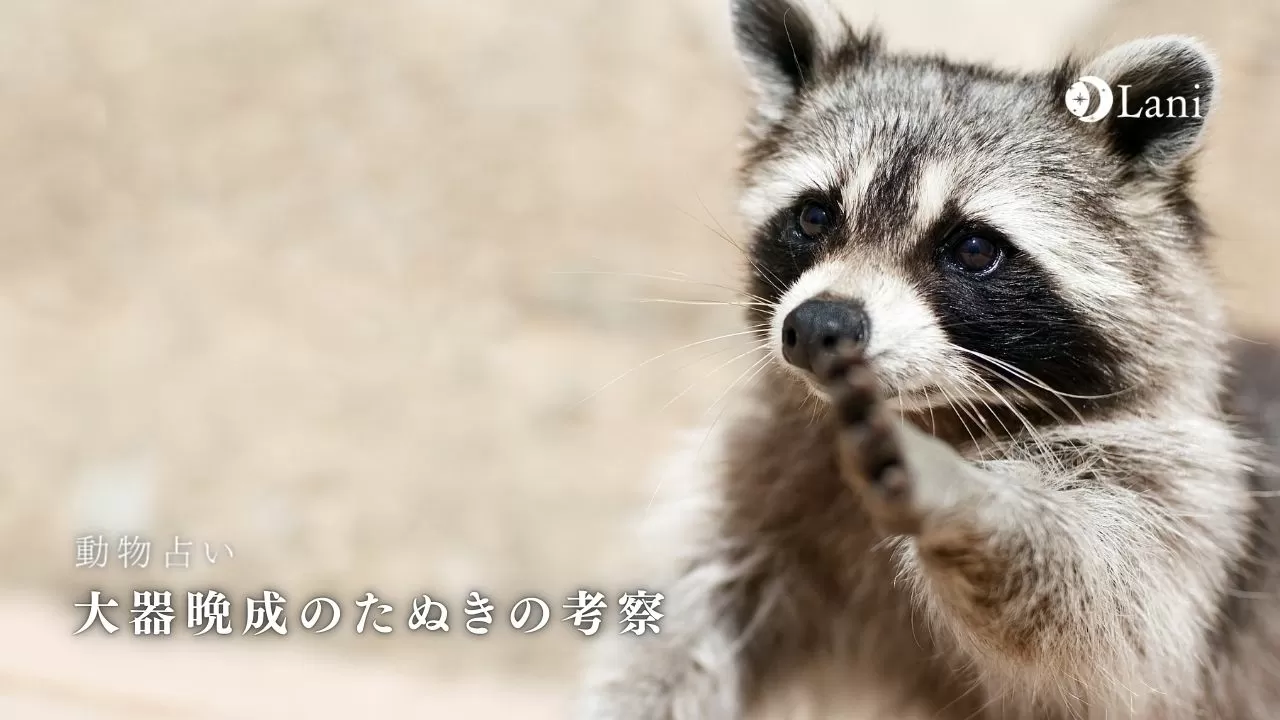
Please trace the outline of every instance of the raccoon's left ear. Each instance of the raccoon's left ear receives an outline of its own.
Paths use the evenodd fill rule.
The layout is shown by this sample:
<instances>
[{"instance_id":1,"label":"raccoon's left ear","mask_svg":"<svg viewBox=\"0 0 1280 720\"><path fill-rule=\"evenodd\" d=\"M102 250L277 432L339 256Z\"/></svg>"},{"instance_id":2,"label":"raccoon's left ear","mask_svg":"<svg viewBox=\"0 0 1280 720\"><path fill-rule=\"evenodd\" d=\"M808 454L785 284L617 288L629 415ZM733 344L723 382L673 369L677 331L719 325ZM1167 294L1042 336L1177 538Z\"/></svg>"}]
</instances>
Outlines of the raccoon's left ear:
<instances>
[{"instance_id":1,"label":"raccoon's left ear","mask_svg":"<svg viewBox=\"0 0 1280 720\"><path fill-rule=\"evenodd\" d=\"M1159 172L1176 169L1198 146L1208 115L1214 103L1219 74L1217 61L1211 52L1194 38L1179 36L1158 36L1129 42L1112 49L1086 65L1082 75L1100 78L1109 83L1112 93L1113 107L1101 124L1107 133L1113 149L1131 162Z\"/></svg>"},{"instance_id":2,"label":"raccoon's left ear","mask_svg":"<svg viewBox=\"0 0 1280 720\"><path fill-rule=\"evenodd\" d=\"M783 117L791 100L820 72L822 60L853 39L853 33L843 17L825 0L732 0L731 13L736 45L748 72L757 100L757 113L767 123L775 122Z\"/></svg>"}]
</instances>

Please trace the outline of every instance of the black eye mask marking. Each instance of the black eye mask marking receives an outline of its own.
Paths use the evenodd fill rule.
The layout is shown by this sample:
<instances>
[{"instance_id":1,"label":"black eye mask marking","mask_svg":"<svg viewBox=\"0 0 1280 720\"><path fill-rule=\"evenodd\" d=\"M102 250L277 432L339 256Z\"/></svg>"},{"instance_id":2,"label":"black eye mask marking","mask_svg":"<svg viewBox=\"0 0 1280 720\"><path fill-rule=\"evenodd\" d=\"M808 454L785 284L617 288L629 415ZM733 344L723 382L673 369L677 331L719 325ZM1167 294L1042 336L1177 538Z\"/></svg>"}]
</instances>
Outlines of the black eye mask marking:
<instances>
[{"instance_id":1,"label":"black eye mask marking","mask_svg":"<svg viewBox=\"0 0 1280 720\"><path fill-rule=\"evenodd\" d=\"M992 225L960 217L956 208L949 206L935 226L929 241L922 243L911 264L913 274L949 341L961 348L996 359L987 361L966 353L966 360L983 374L992 387L1013 400L1026 400L1023 391L1046 400L1045 405L1059 413L1068 412L1061 400L1037 384L1071 395L1102 395L1118 391L1119 371L1126 355L1068 301L1053 277L1032 257ZM965 256L977 263L995 257L990 266L977 270L966 266ZM1008 365L1037 379L1035 383L1002 365ZM1071 399L1073 407L1088 406L1083 400ZM1017 382L1018 391L1009 381Z\"/></svg>"},{"instance_id":2,"label":"black eye mask marking","mask_svg":"<svg viewBox=\"0 0 1280 720\"><path fill-rule=\"evenodd\" d=\"M838 192L806 194L776 213L755 233L750 250L750 259L748 291L759 298L774 304L819 259L845 243L847 231L843 219ZM753 323L768 319L769 309L753 305L750 314Z\"/></svg>"}]
</instances>

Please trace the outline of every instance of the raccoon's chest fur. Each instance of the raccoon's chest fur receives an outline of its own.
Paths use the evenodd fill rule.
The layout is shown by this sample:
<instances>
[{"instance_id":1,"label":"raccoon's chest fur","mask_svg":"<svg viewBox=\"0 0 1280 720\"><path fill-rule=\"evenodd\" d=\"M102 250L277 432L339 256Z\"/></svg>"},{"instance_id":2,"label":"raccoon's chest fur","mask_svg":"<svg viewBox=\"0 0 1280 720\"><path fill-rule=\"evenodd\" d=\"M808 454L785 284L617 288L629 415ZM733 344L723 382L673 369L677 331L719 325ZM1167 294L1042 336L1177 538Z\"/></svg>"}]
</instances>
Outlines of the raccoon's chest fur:
<instances>
[{"instance_id":1,"label":"raccoon's chest fur","mask_svg":"<svg viewBox=\"0 0 1280 720\"><path fill-rule=\"evenodd\" d=\"M757 716L799 718L913 717L949 719L1105 717L1086 703L1040 702L1023 687L990 687L971 671L971 662L922 612L894 561L895 546L873 531L854 493L839 478L833 453L833 432L786 385L773 385L762 392L760 413L728 430L722 440L724 457L721 532L738 551L735 561L746 570L733 586L732 625L744 633L758 633L748 646L770 668L789 668L753 690L764 700ZM1280 351L1261 345L1241 344L1231 352L1240 373L1228 392L1240 435L1259 441L1259 471L1242 480L1256 495L1248 554L1232 560L1234 586L1214 617L1203 618L1212 631L1208 654L1203 660L1205 694L1198 708L1170 708L1166 717L1263 718L1280 711L1280 492L1280 477L1269 465L1280 467Z\"/></svg>"}]
</instances>

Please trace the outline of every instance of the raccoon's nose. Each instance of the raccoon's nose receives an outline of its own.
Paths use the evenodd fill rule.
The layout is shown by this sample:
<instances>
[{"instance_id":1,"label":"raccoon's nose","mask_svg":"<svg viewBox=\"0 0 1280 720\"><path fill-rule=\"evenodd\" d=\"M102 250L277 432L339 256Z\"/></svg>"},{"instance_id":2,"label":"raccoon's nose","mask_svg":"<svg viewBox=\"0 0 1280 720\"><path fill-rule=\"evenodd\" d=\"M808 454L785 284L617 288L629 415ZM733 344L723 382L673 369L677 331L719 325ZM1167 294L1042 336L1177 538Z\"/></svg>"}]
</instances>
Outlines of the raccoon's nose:
<instances>
[{"instance_id":1,"label":"raccoon's nose","mask_svg":"<svg viewBox=\"0 0 1280 720\"><path fill-rule=\"evenodd\" d=\"M867 341L870 329L870 321L862 305L849 301L817 299L803 302L786 316L782 325L782 350L784 358L795 367L811 372L822 354L831 353L841 342L850 341L862 345Z\"/></svg>"}]
</instances>

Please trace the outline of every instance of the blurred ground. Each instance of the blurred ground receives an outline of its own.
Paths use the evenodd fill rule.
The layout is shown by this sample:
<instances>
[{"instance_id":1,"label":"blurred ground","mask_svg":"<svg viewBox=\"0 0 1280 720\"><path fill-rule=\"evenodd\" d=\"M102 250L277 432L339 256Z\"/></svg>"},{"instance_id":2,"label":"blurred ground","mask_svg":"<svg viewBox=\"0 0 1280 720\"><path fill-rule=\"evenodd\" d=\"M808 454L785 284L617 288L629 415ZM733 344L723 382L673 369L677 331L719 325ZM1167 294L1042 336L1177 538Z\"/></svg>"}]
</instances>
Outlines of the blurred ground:
<instances>
[{"instance_id":1,"label":"blurred ground","mask_svg":"<svg viewBox=\"0 0 1280 720\"><path fill-rule=\"evenodd\" d=\"M593 0L343 3L336 0L141 1L8 0L0 9L0 447L0 629L0 717L334 717L380 711L435 717L560 717L583 641L558 621L537 635L419 637L398 630L387 637L357 636L348 628L314 639L69 637L82 620L70 612L95 587L127 601L129 589L219 589L236 599L271 587L300 600L322 592L350 602L371 590L398 607L424 591L460 606L471 589L493 597L501 624L512 601L536 593L555 605L579 586L617 590L633 548L624 533L654 494L649 471L677 428L713 422L755 358L733 337L650 357L739 329L735 307L638 301L731 301L740 256L716 231L733 233L733 151L744 103L721 0L602 3ZM848 3L856 20L878 19L893 46L941 50L1007 65L1048 65L1066 48L1167 30L1202 34L1224 59L1225 98L1204 163L1203 191L1233 304L1249 326L1274 325L1277 209L1280 22L1273 4L1182 0L1035 4L1003 0ZM151 568L134 572L74 569L75 536L140 534L153 540ZM236 557L166 572L160 560L174 538L233 546Z\"/></svg>"}]
</instances>

